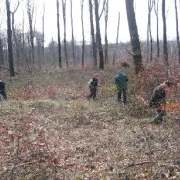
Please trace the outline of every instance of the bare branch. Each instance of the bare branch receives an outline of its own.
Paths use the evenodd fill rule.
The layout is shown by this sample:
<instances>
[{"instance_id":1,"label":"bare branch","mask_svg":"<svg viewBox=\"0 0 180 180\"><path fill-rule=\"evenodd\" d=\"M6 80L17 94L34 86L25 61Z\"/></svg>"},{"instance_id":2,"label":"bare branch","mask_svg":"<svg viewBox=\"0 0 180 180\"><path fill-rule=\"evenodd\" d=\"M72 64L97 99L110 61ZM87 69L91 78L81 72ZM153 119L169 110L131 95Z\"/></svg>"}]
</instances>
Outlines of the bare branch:
<instances>
[{"instance_id":1,"label":"bare branch","mask_svg":"<svg viewBox=\"0 0 180 180\"><path fill-rule=\"evenodd\" d=\"M104 0L103 3L103 7L101 12L99 18L100 19L104 11L105 7L106 3L107 5L107 0Z\"/></svg>"},{"instance_id":2,"label":"bare branch","mask_svg":"<svg viewBox=\"0 0 180 180\"><path fill-rule=\"evenodd\" d=\"M14 7L14 11L9 11L12 13L10 14L15 14L19 7L19 5L24 1L22 0L20 1L18 0L18 2L15 8Z\"/></svg>"}]
</instances>

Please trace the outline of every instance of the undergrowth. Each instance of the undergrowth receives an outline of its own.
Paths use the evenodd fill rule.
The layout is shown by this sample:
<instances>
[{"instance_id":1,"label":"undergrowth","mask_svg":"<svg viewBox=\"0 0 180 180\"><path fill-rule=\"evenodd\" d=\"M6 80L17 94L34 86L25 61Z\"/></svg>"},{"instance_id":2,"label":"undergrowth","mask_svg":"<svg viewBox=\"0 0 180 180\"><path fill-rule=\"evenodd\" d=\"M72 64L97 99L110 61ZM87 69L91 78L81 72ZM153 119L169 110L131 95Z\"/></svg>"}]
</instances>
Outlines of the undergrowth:
<instances>
[{"instance_id":1,"label":"undergrowth","mask_svg":"<svg viewBox=\"0 0 180 180\"><path fill-rule=\"evenodd\" d=\"M171 72L169 78L177 85L168 91L167 115L164 122L159 126L153 126L149 124L154 115L154 111L150 109L148 105L151 93L155 86L167 78L161 66L157 64L156 69L149 67L137 76L135 76L129 67L123 70L128 74L129 79L128 96L128 104L124 106L116 101L115 95L116 91L114 84L114 78L118 69L108 69L104 71L94 70L72 70L60 72L39 73L32 75L21 75L14 78L7 79L7 84L8 102L3 101L0 105L0 179L64 179L84 180L87 179L123 179L127 178L134 179L160 179L163 177L167 179L180 179L179 132L180 125L179 86L180 72ZM100 75L100 84L103 86L98 89L98 98L94 101L85 99L89 92L87 83L94 73L98 71Z\"/></svg>"}]
</instances>

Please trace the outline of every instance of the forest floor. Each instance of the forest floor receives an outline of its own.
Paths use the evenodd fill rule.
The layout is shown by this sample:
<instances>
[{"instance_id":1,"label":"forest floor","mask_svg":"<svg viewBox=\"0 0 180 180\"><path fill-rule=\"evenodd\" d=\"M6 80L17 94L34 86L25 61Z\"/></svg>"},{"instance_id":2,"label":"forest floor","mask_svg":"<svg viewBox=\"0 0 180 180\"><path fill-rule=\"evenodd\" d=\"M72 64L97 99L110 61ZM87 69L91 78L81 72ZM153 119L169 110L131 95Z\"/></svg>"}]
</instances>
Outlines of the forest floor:
<instances>
[{"instance_id":1,"label":"forest floor","mask_svg":"<svg viewBox=\"0 0 180 180\"><path fill-rule=\"evenodd\" d=\"M22 179L53 180L57 179L62 180L96 180L151 179L180 179L180 116L179 95L177 96L179 88L174 91L175 95L171 95L168 101L172 103L167 109L167 114L161 125L154 125L150 124L155 114L153 110L148 108L148 99L154 86L144 90L141 97L139 91L144 85L138 85L133 76L129 73L128 103L124 106L116 101L115 96L114 77L116 74L117 70L98 71L100 76L101 86L98 91L98 97L95 101L85 99L89 92L87 84L95 70L80 71L74 70L59 72L49 72L30 75L21 75L7 79L7 85L8 101L4 101L0 103L0 179L11 179L18 180Z\"/></svg>"}]
</instances>

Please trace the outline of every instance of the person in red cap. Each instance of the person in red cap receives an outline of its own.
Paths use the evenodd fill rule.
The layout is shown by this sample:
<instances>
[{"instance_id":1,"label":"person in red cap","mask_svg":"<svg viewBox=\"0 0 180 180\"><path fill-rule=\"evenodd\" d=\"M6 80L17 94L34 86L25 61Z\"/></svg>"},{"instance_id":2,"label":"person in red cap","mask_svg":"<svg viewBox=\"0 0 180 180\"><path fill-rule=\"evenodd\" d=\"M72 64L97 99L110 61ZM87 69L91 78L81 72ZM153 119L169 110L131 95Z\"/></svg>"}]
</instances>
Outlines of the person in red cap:
<instances>
[{"instance_id":1,"label":"person in red cap","mask_svg":"<svg viewBox=\"0 0 180 180\"><path fill-rule=\"evenodd\" d=\"M96 98L97 88L99 85L98 83L99 75L98 73L94 73L93 78L92 77L88 83L90 90L90 95L86 98L90 99L91 98L95 99Z\"/></svg>"},{"instance_id":2,"label":"person in red cap","mask_svg":"<svg viewBox=\"0 0 180 180\"><path fill-rule=\"evenodd\" d=\"M158 124L163 121L163 116L165 115L165 111L166 97L166 89L172 85L172 83L168 81L165 81L165 82L157 86L154 90L152 94L152 95L149 106L155 109L156 109L156 114L157 114L155 118L153 119L152 123Z\"/></svg>"}]
</instances>

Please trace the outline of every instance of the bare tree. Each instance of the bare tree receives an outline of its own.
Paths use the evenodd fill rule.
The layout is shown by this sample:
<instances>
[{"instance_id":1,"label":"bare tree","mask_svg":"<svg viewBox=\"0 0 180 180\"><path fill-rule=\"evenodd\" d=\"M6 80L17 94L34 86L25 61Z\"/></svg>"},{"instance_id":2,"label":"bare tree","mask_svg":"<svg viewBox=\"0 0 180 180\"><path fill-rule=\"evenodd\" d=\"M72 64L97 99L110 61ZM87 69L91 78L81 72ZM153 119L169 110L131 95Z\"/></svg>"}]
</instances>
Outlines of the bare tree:
<instances>
[{"instance_id":1,"label":"bare tree","mask_svg":"<svg viewBox=\"0 0 180 180\"><path fill-rule=\"evenodd\" d=\"M64 47L65 57L66 65L68 68L68 58L67 47L66 32L66 0L62 0L62 7L63 15L64 29Z\"/></svg>"},{"instance_id":2,"label":"bare tree","mask_svg":"<svg viewBox=\"0 0 180 180\"><path fill-rule=\"evenodd\" d=\"M84 67L84 55L85 51L84 53L85 49L85 43L84 30L84 25L83 16L83 12L84 0L81 0L81 16L82 30L82 40L83 38L82 43L82 67Z\"/></svg>"},{"instance_id":3,"label":"bare tree","mask_svg":"<svg viewBox=\"0 0 180 180\"><path fill-rule=\"evenodd\" d=\"M6 0L6 4L7 18L7 27L8 43L8 58L9 64L10 76L15 76L14 66L13 57L13 52L12 41L12 37L11 22L11 18L10 5L9 0Z\"/></svg>"},{"instance_id":4,"label":"bare tree","mask_svg":"<svg viewBox=\"0 0 180 180\"><path fill-rule=\"evenodd\" d=\"M116 53L118 45L119 33L120 19L120 14L119 12L118 19L117 32L116 40L116 44L114 53L113 58L113 66L115 63Z\"/></svg>"},{"instance_id":5,"label":"bare tree","mask_svg":"<svg viewBox=\"0 0 180 180\"><path fill-rule=\"evenodd\" d=\"M140 43L139 39L138 30L137 28L135 15L134 8L134 4L133 6L134 0L126 0L126 8L128 23L130 35L131 43L133 54L132 53L135 68L135 72L136 74L140 72L141 71L143 67L142 63L142 59Z\"/></svg>"},{"instance_id":6,"label":"bare tree","mask_svg":"<svg viewBox=\"0 0 180 180\"><path fill-rule=\"evenodd\" d=\"M71 6L71 24L72 38L72 54L74 66L75 66L75 44L74 35L74 31L73 18L73 7L72 0L70 0Z\"/></svg>"},{"instance_id":7,"label":"bare tree","mask_svg":"<svg viewBox=\"0 0 180 180\"><path fill-rule=\"evenodd\" d=\"M157 35L156 33L157 39L157 57L159 60L160 54L159 39L159 14L158 16L159 12L159 0L154 0L154 9L156 17L156 29L157 27L156 31Z\"/></svg>"},{"instance_id":8,"label":"bare tree","mask_svg":"<svg viewBox=\"0 0 180 180\"><path fill-rule=\"evenodd\" d=\"M149 37L150 39L150 61L152 61L152 49L153 51L152 46L152 39L151 24L151 13L153 6L154 2L153 1L155 0L148 0L148 18L147 33L147 61L149 61Z\"/></svg>"},{"instance_id":9,"label":"bare tree","mask_svg":"<svg viewBox=\"0 0 180 180\"><path fill-rule=\"evenodd\" d=\"M90 19L91 34L92 47L93 53L94 67L97 67L97 45L95 39L94 25L93 18L93 11L92 0L89 0L89 5Z\"/></svg>"},{"instance_id":10,"label":"bare tree","mask_svg":"<svg viewBox=\"0 0 180 180\"><path fill-rule=\"evenodd\" d=\"M62 68L62 59L61 50L61 46L60 31L60 20L59 15L60 17L59 12L59 0L56 1L57 5L57 25L58 39L58 54L59 64L59 68Z\"/></svg>"},{"instance_id":11,"label":"bare tree","mask_svg":"<svg viewBox=\"0 0 180 180\"><path fill-rule=\"evenodd\" d=\"M94 0L95 6L95 11L96 27L96 41L98 45L99 55L99 59L100 59L99 63L99 67L100 69L104 69L104 61L103 50L101 40L100 24L99 21L99 7L98 0Z\"/></svg>"},{"instance_id":12,"label":"bare tree","mask_svg":"<svg viewBox=\"0 0 180 180\"><path fill-rule=\"evenodd\" d=\"M178 50L179 62L180 64L180 46L179 33L179 27L178 14L177 6L177 2L178 1L174 0L175 9L176 23L176 37Z\"/></svg>"},{"instance_id":13,"label":"bare tree","mask_svg":"<svg viewBox=\"0 0 180 180\"><path fill-rule=\"evenodd\" d=\"M30 64L32 68L35 64L35 58L34 43L34 30L33 26L34 10L34 0L33 1L33 3L31 0L27 0L27 10L29 25L30 36L31 52L31 61L30 61L31 63Z\"/></svg>"},{"instance_id":14,"label":"bare tree","mask_svg":"<svg viewBox=\"0 0 180 180\"><path fill-rule=\"evenodd\" d=\"M108 63L109 59L108 58L108 42L107 33L108 21L109 7L109 0L107 0L105 8L105 63Z\"/></svg>"},{"instance_id":15,"label":"bare tree","mask_svg":"<svg viewBox=\"0 0 180 180\"><path fill-rule=\"evenodd\" d=\"M163 0L162 1L162 12L163 26L163 58L164 62L167 67L169 66L168 58L168 54L167 39L167 34L166 19L166 13L165 8L166 4L164 3L167 1Z\"/></svg>"}]
</instances>

